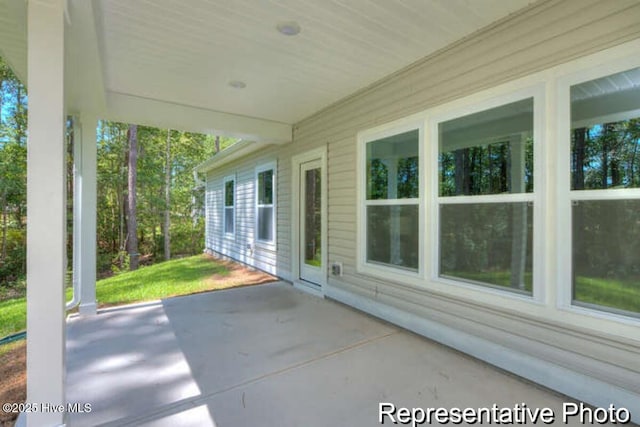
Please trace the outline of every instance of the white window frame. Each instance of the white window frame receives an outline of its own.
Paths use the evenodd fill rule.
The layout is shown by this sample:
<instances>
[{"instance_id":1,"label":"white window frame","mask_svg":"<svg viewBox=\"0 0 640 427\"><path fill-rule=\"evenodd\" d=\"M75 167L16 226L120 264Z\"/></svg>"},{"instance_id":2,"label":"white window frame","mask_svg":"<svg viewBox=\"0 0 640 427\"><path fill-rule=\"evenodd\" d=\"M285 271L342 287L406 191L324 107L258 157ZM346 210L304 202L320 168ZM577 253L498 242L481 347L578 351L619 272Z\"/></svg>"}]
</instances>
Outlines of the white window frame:
<instances>
[{"instance_id":1,"label":"white window frame","mask_svg":"<svg viewBox=\"0 0 640 427\"><path fill-rule=\"evenodd\" d=\"M493 293L512 298L541 302L545 301L544 272L544 246L546 242L544 236L544 199L543 195L546 190L545 170L543 164L545 145L545 125L546 87L544 83L538 83L515 89L503 90L485 94L484 97L473 96L465 103L466 98L456 102L457 106L440 113L434 113L428 121L430 152L427 164L431 165L429 195L429 214L432 219L430 238L431 242L431 258L429 264L429 279L434 283ZM439 145L438 124L447 121L499 107L533 97L534 114L533 118L534 162L533 168L534 188L533 193L521 193L443 197L439 196ZM482 284L477 284L448 277L441 277L439 272L440 262L440 206L446 204L489 203L512 203L521 202L533 203L533 220L534 236L532 248L533 262L532 270L533 278L532 295L513 291L507 288Z\"/></svg>"},{"instance_id":2,"label":"white window frame","mask_svg":"<svg viewBox=\"0 0 640 427\"><path fill-rule=\"evenodd\" d=\"M367 217L366 212L367 206L392 205L418 205L418 227L420 234L425 235L425 227L424 202L425 198L424 159L424 135L425 125L424 114L419 114L390 123L376 128L358 132L357 195L358 199L357 220L358 237L356 269L358 273L371 275L392 280L407 282L417 285L423 285L424 281L425 239L419 239L418 248L418 270L414 271L403 267L367 262ZM418 129L418 142L419 194L417 198L374 200L367 200L366 187L367 162L366 153L366 147L368 143Z\"/></svg>"},{"instance_id":3,"label":"white window frame","mask_svg":"<svg viewBox=\"0 0 640 427\"><path fill-rule=\"evenodd\" d=\"M572 72L557 79L557 118L556 134L558 163L556 180L557 184L557 194L556 207L558 222L557 251L559 259L566 260L557 264L556 291L558 296L556 305L559 310L604 319L633 324L640 324L640 314L624 314L623 310L617 310L611 307L585 304L575 304L573 300L573 290L572 269L573 265L572 246L573 239L572 228L572 204L578 201L601 200L619 200L640 199L640 188L629 188L582 190L571 190L571 109L570 88L575 85L635 68L640 67L640 57L636 54L606 61L594 66L575 66L568 68ZM590 56L607 56L605 52Z\"/></svg>"},{"instance_id":4,"label":"white window frame","mask_svg":"<svg viewBox=\"0 0 640 427\"><path fill-rule=\"evenodd\" d=\"M254 199L255 211L255 219L254 223L255 227L255 232L254 239L256 247L274 251L276 250L277 232L277 166L276 160L258 165L255 169L254 185L255 191ZM258 178L259 174L272 169L272 204L267 205L259 204L258 196ZM272 240L261 240L258 238L259 210L262 207L272 207L273 211L272 218Z\"/></svg>"},{"instance_id":5,"label":"white window frame","mask_svg":"<svg viewBox=\"0 0 640 427\"><path fill-rule=\"evenodd\" d=\"M361 130L357 135L357 207L357 244L356 273L402 285L404 289L415 292L427 291L435 297L443 296L467 303L500 309L504 307L535 317L545 316L550 320L609 334L614 327L620 337L636 336L640 318L571 304L572 286L569 264L571 260L570 179L570 114L569 89L571 85L640 66L640 39L589 55L435 106L411 116L369 129ZM505 290L455 281L449 281L438 277L439 255L437 251L439 227L437 220L438 177L437 168L429 171L428 166L438 165L437 128L433 127L434 121L445 121L456 116L462 116L531 96L534 98L534 137L536 141L534 155L534 235L533 297ZM366 193L366 142L382 138L414 128L419 125L424 128L420 150L420 228L426 232L420 242L420 274L410 274L395 268L366 263L366 224L364 198ZM623 199L640 189L626 189Z\"/></svg>"},{"instance_id":6,"label":"white window frame","mask_svg":"<svg viewBox=\"0 0 640 427\"><path fill-rule=\"evenodd\" d=\"M226 176L223 180L223 193L222 195L223 199L222 203L223 211L223 235L227 238L235 238L236 226L236 206L237 202L236 179L235 175ZM229 182L233 182L233 205L229 208L226 204L226 199L227 183ZM227 218L229 209L231 210L231 214L233 218L233 228L230 232L226 230Z\"/></svg>"}]
</instances>

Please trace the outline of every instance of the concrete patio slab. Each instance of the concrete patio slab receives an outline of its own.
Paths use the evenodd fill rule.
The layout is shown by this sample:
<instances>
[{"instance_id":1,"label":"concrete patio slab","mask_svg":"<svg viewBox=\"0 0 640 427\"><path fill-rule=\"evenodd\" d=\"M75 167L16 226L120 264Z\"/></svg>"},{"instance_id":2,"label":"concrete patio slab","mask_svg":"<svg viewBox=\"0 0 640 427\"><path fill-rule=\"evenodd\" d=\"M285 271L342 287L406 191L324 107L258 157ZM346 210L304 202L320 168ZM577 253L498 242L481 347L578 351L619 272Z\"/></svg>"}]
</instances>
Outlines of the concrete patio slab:
<instances>
[{"instance_id":1,"label":"concrete patio slab","mask_svg":"<svg viewBox=\"0 0 640 427\"><path fill-rule=\"evenodd\" d=\"M530 408L552 408L560 424L563 404L568 399L535 386L460 353L337 303L308 295L283 282L221 291L102 311L97 317L74 318L69 321L67 340L67 395L69 403L91 403L91 412L69 414L69 426L278 426L377 426L379 402L390 402L399 407L453 408L511 407L524 403ZM579 425L578 418L569 423Z\"/></svg>"}]
</instances>

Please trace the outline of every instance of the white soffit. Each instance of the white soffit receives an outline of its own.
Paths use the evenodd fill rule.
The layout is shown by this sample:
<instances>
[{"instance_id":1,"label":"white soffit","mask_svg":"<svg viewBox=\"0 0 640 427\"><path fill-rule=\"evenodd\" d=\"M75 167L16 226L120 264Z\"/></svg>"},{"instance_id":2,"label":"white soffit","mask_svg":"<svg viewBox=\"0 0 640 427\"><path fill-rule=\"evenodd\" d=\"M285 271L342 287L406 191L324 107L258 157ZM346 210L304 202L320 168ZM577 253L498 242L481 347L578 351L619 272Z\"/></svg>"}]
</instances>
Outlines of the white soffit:
<instances>
[{"instance_id":1,"label":"white soffit","mask_svg":"<svg viewBox=\"0 0 640 427\"><path fill-rule=\"evenodd\" d=\"M533 0L346 0L342 1L304 0L257 1L253 0L101 0L95 3L102 58L102 67L107 94L132 96L282 123L293 124L327 106L529 4ZM302 30L297 36L284 36L275 27L285 21L297 22ZM246 83L246 87L237 89L228 84L233 81Z\"/></svg>"}]
</instances>

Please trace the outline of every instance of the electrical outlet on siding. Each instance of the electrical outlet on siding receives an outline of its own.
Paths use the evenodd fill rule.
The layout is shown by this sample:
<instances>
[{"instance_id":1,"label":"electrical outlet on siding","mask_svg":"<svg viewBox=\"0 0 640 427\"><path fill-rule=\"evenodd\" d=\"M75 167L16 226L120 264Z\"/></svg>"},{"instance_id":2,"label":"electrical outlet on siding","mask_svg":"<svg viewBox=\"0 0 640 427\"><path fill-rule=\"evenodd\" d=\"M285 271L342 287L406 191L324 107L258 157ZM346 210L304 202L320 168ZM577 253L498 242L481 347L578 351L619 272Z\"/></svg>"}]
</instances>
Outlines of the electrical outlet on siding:
<instances>
[{"instance_id":1,"label":"electrical outlet on siding","mask_svg":"<svg viewBox=\"0 0 640 427\"><path fill-rule=\"evenodd\" d=\"M332 275L341 277L343 274L343 266L342 262L339 262L335 261L337 262L333 262L331 266L331 273Z\"/></svg>"}]
</instances>

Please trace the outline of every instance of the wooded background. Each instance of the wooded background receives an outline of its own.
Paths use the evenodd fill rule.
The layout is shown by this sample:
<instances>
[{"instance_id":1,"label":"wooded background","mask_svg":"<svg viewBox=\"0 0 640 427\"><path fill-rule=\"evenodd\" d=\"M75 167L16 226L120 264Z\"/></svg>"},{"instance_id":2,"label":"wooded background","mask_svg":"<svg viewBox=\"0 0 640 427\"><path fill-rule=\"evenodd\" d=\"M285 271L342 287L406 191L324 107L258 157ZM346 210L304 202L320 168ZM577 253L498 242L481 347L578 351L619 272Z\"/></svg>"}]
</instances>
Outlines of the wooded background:
<instances>
[{"instance_id":1,"label":"wooded background","mask_svg":"<svg viewBox=\"0 0 640 427\"><path fill-rule=\"evenodd\" d=\"M98 275L103 276L136 267L139 262L147 264L174 257L198 253L204 248L204 187L197 188L192 170L195 166L236 141L229 138L105 121L99 121L97 129L97 215ZM27 122L28 100L26 89L0 57L0 297L15 288L24 289L26 261L26 196ZM68 254L70 267L72 254L73 172L73 119L69 118L67 125L68 174L67 179L68 211Z\"/></svg>"}]
</instances>

